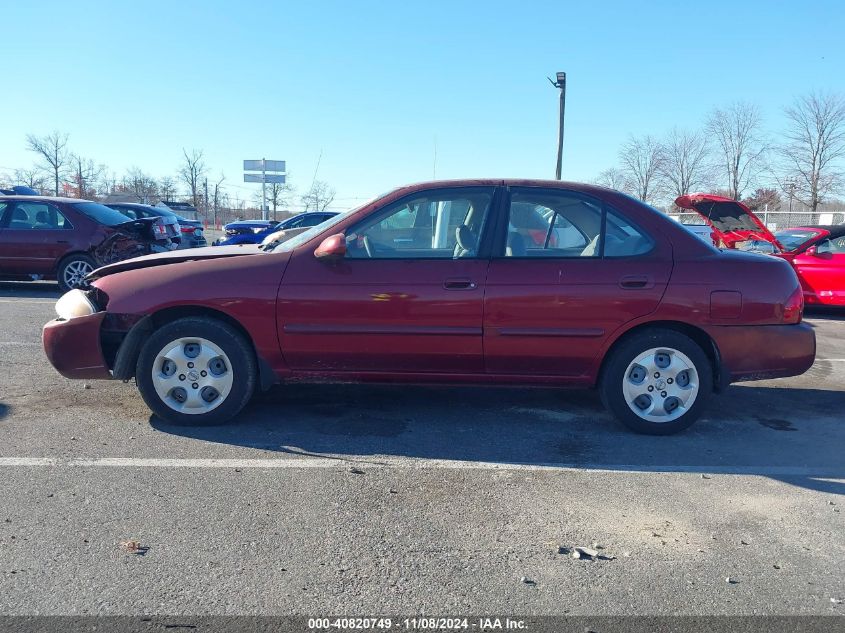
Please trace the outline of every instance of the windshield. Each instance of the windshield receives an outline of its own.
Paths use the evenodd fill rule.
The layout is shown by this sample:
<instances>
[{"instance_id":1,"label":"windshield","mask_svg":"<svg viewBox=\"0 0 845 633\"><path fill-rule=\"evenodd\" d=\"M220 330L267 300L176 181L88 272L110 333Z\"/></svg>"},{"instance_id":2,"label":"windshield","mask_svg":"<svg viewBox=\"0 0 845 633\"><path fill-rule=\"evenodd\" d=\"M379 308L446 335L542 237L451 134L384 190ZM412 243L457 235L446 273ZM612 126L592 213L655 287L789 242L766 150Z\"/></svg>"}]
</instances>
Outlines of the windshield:
<instances>
[{"instance_id":1,"label":"windshield","mask_svg":"<svg viewBox=\"0 0 845 633\"><path fill-rule=\"evenodd\" d=\"M820 231L807 229L801 230L792 229L775 232L775 236L782 245L786 251L792 251L797 250L803 244L819 235Z\"/></svg>"},{"instance_id":2,"label":"windshield","mask_svg":"<svg viewBox=\"0 0 845 633\"><path fill-rule=\"evenodd\" d=\"M395 190L389 192L376 197L359 206L341 213L317 225L290 239L279 244L273 248L267 250L270 252L286 252L291 251L310 240L315 236L321 233L326 232L332 227L338 224L354 213L377 200L385 197Z\"/></svg>"},{"instance_id":3,"label":"windshield","mask_svg":"<svg viewBox=\"0 0 845 633\"><path fill-rule=\"evenodd\" d=\"M334 217L303 232L287 241L280 243L276 247L271 249L271 252L286 252L291 251L315 236L329 229L339 223L347 217L364 206L365 205L343 212Z\"/></svg>"},{"instance_id":4,"label":"windshield","mask_svg":"<svg viewBox=\"0 0 845 633\"><path fill-rule=\"evenodd\" d=\"M72 208L100 224L108 226L115 226L132 221L118 211L101 204L91 202L73 203Z\"/></svg>"}]
</instances>

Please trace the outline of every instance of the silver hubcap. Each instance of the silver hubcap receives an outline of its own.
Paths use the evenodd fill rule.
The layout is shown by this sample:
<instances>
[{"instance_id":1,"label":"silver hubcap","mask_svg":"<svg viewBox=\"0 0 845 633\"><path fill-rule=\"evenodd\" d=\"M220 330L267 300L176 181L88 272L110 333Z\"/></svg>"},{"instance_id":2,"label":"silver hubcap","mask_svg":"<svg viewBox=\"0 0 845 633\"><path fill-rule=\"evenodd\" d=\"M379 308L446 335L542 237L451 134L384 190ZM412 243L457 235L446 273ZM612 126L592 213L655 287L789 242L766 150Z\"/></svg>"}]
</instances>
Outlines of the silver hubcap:
<instances>
[{"instance_id":1,"label":"silver hubcap","mask_svg":"<svg viewBox=\"0 0 845 633\"><path fill-rule=\"evenodd\" d=\"M93 267L88 262L82 261L73 261L66 266L64 270L64 280L65 285L71 288L75 288L81 285L86 276L93 271Z\"/></svg>"},{"instance_id":2,"label":"silver hubcap","mask_svg":"<svg viewBox=\"0 0 845 633\"><path fill-rule=\"evenodd\" d=\"M207 339L199 338L180 338L166 345L157 355L152 368L152 378L154 387L161 400L173 410L187 414L201 414L209 412L222 404L231 392L233 381L233 372L230 361L222 349Z\"/></svg>"},{"instance_id":3,"label":"silver hubcap","mask_svg":"<svg viewBox=\"0 0 845 633\"><path fill-rule=\"evenodd\" d=\"M653 348L642 353L630 363L623 378L623 394L629 407L637 416L646 421L660 423L670 422L679 418L693 406L699 390L699 377L693 362L681 352L670 348Z\"/></svg>"}]
</instances>

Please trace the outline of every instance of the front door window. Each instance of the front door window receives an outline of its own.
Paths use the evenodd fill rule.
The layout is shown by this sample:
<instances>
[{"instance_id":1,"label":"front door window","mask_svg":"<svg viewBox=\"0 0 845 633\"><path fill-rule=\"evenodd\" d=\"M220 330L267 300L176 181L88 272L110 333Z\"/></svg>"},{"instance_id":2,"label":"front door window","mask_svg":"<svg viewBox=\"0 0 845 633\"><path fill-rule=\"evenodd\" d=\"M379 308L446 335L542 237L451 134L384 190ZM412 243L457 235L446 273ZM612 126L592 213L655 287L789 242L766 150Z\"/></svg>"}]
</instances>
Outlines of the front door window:
<instances>
[{"instance_id":1,"label":"front door window","mask_svg":"<svg viewBox=\"0 0 845 633\"><path fill-rule=\"evenodd\" d=\"M492 191L488 188L466 188L459 190L448 190L428 192L394 204L368 218L347 233L347 257L357 259L447 259L476 258L478 254L481 236L492 201Z\"/></svg>"}]
</instances>

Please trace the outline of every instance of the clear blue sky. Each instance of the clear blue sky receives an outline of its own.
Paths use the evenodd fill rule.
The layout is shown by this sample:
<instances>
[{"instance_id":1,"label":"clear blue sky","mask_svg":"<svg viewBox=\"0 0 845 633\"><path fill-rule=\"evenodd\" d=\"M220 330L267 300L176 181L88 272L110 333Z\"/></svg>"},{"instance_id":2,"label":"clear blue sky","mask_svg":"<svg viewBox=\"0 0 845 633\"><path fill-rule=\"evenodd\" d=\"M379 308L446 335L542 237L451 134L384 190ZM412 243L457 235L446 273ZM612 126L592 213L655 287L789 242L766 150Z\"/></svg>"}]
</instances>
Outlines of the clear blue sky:
<instances>
[{"instance_id":1,"label":"clear blue sky","mask_svg":"<svg viewBox=\"0 0 845 633\"><path fill-rule=\"evenodd\" d=\"M4 4L0 57L3 61L4 96L0 101L0 171L32 164L36 157L25 149L25 134L67 131L73 151L110 166L118 175L133 165L157 177L177 171L182 147L203 149L213 177L224 171L232 192L251 199L255 186L242 183L242 158L287 159L291 183L301 191L309 186L322 149L318 178L335 186L341 209L399 184L432 178L436 137L438 178L478 176L553 177L556 148L557 94L545 77L565 69L568 82L564 178L587 181L615 163L618 147L628 134L661 134L673 125L698 126L710 107L744 99L760 104L771 131L781 126L780 111L795 95L815 89L845 92L845 9L841 2L716 1L704 2L425 1L271 2L54 1L34 0Z\"/></svg>"}]
</instances>

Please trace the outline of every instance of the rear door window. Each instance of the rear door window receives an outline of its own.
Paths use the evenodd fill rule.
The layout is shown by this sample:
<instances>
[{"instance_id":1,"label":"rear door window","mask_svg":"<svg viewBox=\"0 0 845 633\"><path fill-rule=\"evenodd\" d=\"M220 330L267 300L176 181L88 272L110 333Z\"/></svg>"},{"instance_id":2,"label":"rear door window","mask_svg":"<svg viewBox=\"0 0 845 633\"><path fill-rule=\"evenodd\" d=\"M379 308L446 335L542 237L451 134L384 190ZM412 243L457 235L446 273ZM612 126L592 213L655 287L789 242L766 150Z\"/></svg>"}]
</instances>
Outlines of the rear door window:
<instances>
[{"instance_id":1,"label":"rear door window","mask_svg":"<svg viewBox=\"0 0 845 633\"><path fill-rule=\"evenodd\" d=\"M629 257L645 254L653 248L653 242L647 235L618 213L607 210L601 202L563 190L544 190L516 189L511 192L504 257L557 258L570 258Z\"/></svg>"}]
</instances>

